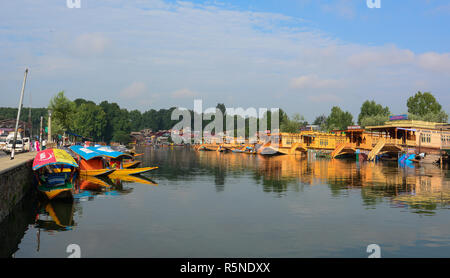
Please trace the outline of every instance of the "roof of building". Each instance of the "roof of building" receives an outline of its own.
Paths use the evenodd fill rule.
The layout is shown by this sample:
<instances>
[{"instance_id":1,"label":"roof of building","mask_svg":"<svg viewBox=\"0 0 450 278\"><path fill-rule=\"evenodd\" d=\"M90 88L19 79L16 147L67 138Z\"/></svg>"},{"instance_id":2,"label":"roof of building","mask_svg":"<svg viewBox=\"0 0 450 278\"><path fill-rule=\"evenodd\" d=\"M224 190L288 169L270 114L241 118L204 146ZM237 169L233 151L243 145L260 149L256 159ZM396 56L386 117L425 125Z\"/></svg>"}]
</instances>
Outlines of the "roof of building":
<instances>
[{"instance_id":1,"label":"roof of building","mask_svg":"<svg viewBox=\"0 0 450 278\"><path fill-rule=\"evenodd\" d=\"M422 121L414 120L399 120L397 121L386 121L384 125L374 126L366 126L367 131L368 130L380 129L393 128L414 128L433 129L440 129L439 125L440 126L449 125L445 123L439 123Z\"/></svg>"}]
</instances>

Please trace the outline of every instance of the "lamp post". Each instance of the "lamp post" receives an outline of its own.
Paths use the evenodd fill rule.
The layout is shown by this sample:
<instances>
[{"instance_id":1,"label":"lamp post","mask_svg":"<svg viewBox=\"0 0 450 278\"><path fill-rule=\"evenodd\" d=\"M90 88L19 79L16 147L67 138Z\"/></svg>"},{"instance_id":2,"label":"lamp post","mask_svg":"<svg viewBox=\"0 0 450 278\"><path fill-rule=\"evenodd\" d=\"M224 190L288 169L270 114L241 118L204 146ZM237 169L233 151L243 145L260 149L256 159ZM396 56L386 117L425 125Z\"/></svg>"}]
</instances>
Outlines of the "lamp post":
<instances>
[{"instance_id":1,"label":"lamp post","mask_svg":"<svg viewBox=\"0 0 450 278\"><path fill-rule=\"evenodd\" d=\"M24 93L27 75L28 73L28 68L26 68L24 76L21 94L19 104L16 122L14 135L10 159L14 159L15 153L16 142L17 138L18 128L20 116L23 100Z\"/></svg>"},{"instance_id":2,"label":"lamp post","mask_svg":"<svg viewBox=\"0 0 450 278\"><path fill-rule=\"evenodd\" d=\"M52 122L51 124L52 111L50 108L48 111L48 143L52 143L52 133L51 126Z\"/></svg>"}]
</instances>

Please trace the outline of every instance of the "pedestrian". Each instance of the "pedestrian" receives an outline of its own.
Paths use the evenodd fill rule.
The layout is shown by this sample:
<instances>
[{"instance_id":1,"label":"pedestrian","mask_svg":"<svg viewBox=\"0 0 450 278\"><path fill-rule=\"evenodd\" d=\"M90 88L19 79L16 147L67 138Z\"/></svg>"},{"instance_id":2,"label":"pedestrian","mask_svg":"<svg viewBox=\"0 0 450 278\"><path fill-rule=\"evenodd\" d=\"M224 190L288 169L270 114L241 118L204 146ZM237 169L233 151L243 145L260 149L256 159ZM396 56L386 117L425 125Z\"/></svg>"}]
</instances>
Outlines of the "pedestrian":
<instances>
[{"instance_id":1,"label":"pedestrian","mask_svg":"<svg viewBox=\"0 0 450 278\"><path fill-rule=\"evenodd\" d=\"M38 140L35 140L34 144L34 148L38 153L40 150L40 145Z\"/></svg>"}]
</instances>

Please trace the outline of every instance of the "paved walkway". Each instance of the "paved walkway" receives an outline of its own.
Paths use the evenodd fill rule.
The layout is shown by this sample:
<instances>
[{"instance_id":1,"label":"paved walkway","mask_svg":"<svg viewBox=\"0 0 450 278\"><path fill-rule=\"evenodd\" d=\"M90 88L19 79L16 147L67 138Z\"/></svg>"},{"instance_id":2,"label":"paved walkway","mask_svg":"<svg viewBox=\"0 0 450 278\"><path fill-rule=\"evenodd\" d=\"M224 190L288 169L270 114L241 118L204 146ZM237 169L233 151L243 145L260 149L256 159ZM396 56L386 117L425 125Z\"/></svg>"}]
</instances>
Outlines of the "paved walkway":
<instances>
[{"instance_id":1,"label":"paved walkway","mask_svg":"<svg viewBox=\"0 0 450 278\"><path fill-rule=\"evenodd\" d=\"M14 159L12 160L10 159L10 155L0 157L0 174L1 174L6 171L23 163L28 161L33 160L36 155L36 152L28 152L24 153L16 154Z\"/></svg>"}]
</instances>

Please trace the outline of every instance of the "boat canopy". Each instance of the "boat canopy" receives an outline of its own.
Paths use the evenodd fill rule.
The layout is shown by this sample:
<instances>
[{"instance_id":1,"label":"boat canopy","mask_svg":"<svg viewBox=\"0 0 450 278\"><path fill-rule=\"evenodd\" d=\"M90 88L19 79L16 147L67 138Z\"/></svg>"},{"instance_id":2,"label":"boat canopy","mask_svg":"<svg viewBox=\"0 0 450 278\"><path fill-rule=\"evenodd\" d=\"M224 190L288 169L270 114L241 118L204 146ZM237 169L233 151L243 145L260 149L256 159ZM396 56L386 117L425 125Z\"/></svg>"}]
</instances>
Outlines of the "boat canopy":
<instances>
[{"instance_id":1,"label":"boat canopy","mask_svg":"<svg viewBox=\"0 0 450 278\"><path fill-rule=\"evenodd\" d=\"M112 148L105 146L102 146L98 147L88 147L89 150L96 152L104 156L111 158L119 158L123 157L124 158L132 158L132 156L128 154L118 151L112 149Z\"/></svg>"},{"instance_id":2,"label":"boat canopy","mask_svg":"<svg viewBox=\"0 0 450 278\"><path fill-rule=\"evenodd\" d=\"M42 167L49 165L60 165L78 168L78 165L71 155L65 151L60 149L47 149L37 153L36 157L34 158L32 167L33 171L35 171Z\"/></svg>"},{"instance_id":3,"label":"boat canopy","mask_svg":"<svg viewBox=\"0 0 450 278\"><path fill-rule=\"evenodd\" d=\"M83 146L75 145L68 148L75 153L75 154L80 155L83 159L88 161L89 160L95 158L100 158L104 156L104 155L98 152L91 149L90 148L92 147L84 148Z\"/></svg>"}]
</instances>

